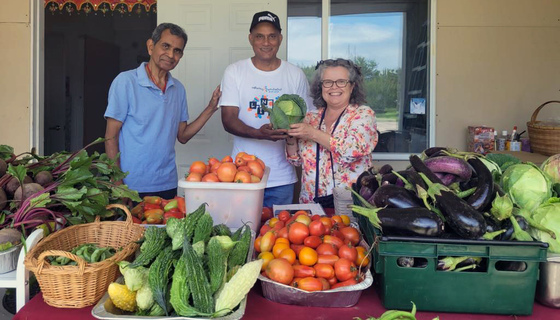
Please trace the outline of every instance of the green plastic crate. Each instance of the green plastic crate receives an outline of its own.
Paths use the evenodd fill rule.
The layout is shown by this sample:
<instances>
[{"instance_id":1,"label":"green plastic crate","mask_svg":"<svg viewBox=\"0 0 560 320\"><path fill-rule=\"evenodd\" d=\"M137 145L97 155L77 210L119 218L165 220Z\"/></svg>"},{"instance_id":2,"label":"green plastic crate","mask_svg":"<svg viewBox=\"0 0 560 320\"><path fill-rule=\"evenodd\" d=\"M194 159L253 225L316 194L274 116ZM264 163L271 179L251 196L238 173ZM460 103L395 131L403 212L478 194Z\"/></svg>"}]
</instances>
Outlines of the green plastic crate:
<instances>
[{"instance_id":1,"label":"green plastic crate","mask_svg":"<svg viewBox=\"0 0 560 320\"><path fill-rule=\"evenodd\" d=\"M432 242L419 241L418 238L394 237L380 237L374 249L373 261L379 293L384 306L388 309L409 309L412 300L419 310L450 312L528 315L532 313L537 280L539 276L539 263L546 261L548 244L540 242L517 242L493 241L436 239ZM487 270L483 272L457 272L436 270L438 258L445 256L471 256L487 258ZM402 267L397 264L397 259L404 256L419 257L427 259L426 268ZM526 269L520 272L497 270L495 264L499 261L508 261L525 262Z\"/></svg>"},{"instance_id":2,"label":"green plastic crate","mask_svg":"<svg viewBox=\"0 0 560 320\"><path fill-rule=\"evenodd\" d=\"M373 227L366 217L353 213L368 244L374 246L373 255L373 268L376 287L385 308L409 310L412 300L416 305L418 310L426 311L445 312L530 315L533 308L536 286L539 275L539 263L547 261L547 252L548 244L536 241L528 242L449 239L422 237L392 237L382 236L379 230ZM438 258L447 256L465 256L482 257L486 263L486 272L458 272L437 270ZM525 262L527 268L522 272L497 270L495 264L499 261ZM424 268L402 267L397 264L398 257L424 258L428 261ZM358 199L353 195L354 204L361 205Z\"/></svg>"}]
</instances>

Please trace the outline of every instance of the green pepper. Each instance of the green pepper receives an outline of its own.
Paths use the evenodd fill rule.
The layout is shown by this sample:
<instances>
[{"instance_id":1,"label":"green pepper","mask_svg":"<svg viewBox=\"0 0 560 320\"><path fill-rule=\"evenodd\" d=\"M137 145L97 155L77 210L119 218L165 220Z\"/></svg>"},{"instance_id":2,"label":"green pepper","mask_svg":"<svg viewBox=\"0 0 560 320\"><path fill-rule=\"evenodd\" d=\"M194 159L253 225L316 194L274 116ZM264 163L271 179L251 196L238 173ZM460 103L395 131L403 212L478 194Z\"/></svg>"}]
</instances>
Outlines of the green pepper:
<instances>
[{"instance_id":1,"label":"green pepper","mask_svg":"<svg viewBox=\"0 0 560 320\"><path fill-rule=\"evenodd\" d=\"M164 212L166 212L172 209L177 208L178 208L178 201L175 199L174 199L170 201L164 206Z\"/></svg>"},{"instance_id":2,"label":"green pepper","mask_svg":"<svg viewBox=\"0 0 560 320\"><path fill-rule=\"evenodd\" d=\"M92 253L91 258L91 262L93 263L101 261L99 259L101 255L106 249L107 248L98 248Z\"/></svg>"}]
</instances>

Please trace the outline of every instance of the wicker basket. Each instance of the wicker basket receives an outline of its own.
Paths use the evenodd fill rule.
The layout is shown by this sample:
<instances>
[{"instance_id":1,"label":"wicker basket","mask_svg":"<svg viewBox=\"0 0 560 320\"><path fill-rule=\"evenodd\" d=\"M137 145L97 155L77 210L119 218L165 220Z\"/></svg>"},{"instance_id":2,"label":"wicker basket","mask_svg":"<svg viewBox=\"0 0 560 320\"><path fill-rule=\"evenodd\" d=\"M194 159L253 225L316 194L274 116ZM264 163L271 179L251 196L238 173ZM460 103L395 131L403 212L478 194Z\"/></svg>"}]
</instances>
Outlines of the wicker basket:
<instances>
[{"instance_id":1,"label":"wicker basket","mask_svg":"<svg viewBox=\"0 0 560 320\"><path fill-rule=\"evenodd\" d=\"M531 119L527 124L528 131L532 152L538 153L549 156L560 153L560 126L548 125L536 120L539 111L546 105L552 103L560 103L560 101L548 101L540 105L533 113Z\"/></svg>"},{"instance_id":2,"label":"wicker basket","mask_svg":"<svg viewBox=\"0 0 560 320\"><path fill-rule=\"evenodd\" d=\"M131 214L125 205L111 204L106 209L119 208L125 211L127 216L126 221L114 221L100 222L99 217L92 223L70 226L54 233L37 244L26 256L24 263L27 268L35 274L41 289L45 302L53 307L72 308L80 308L95 304L105 293L110 283L118 277L118 267L117 262L131 258L139 246L136 242L142 237L145 229L141 226L133 223ZM93 243L101 247L111 246L116 249L121 248L115 255L103 261L95 263L88 263L83 259L69 252L77 246L86 243ZM47 260L47 256L65 256L77 262L78 266L52 266Z\"/></svg>"}]
</instances>

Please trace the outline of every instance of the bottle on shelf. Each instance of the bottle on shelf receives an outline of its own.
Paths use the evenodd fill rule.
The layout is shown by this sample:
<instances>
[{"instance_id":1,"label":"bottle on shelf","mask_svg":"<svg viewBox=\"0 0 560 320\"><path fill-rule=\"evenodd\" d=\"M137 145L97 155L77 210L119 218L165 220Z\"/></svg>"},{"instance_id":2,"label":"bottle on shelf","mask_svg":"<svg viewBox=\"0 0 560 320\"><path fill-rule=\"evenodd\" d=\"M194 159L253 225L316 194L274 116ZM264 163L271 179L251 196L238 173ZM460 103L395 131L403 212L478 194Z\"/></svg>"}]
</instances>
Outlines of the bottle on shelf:
<instances>
[{"instance_id":1,"label":"bottle on shelf","mask_svg":"<svg viewBox=\"0 0 560 320\"><path fill-rule=\"evenodd\" d=\"M507 136L508 138L507 130L503 130L500 138L498 138L497 146L497 150L500 151L502 151L506 150L506 146Z\"/></svg>"}]
</instances>

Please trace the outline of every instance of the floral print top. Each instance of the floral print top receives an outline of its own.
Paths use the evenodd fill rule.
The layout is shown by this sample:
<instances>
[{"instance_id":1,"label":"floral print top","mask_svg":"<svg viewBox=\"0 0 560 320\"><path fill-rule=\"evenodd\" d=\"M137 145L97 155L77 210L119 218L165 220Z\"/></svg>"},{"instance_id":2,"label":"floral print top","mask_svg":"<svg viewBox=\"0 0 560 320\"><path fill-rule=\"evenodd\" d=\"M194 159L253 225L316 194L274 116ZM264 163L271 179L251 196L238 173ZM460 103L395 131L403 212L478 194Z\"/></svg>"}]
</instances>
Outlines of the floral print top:
<instances>
[{"instance_id":1,"label":"floral print top","mask_svg":"<svg viewBox=\"0 0 560 320\"><path fill-rule=\"evenodd\" d=\"M316 151L317 145L315 141L298 139L298 153L291 157L286 153L288 161L296 166L302 166L302 186L299 199L299 203L312 203L315 196L316 168L319 170L318 193L319 197L332 194L334 186L339 187L351 186L356 180L359 175L373 164L372 153L378 141L377 127L374 110L367 106L349 105L344 112L330 139L330 151L320 145L319 165L316 166ZM317 128L326 109L322 108L306 114L303 122ZM335 184L331 168L331 158L329 151L332 155ZM327 132L326 126L323 121L320 130ZM334 125L327 131L332 132Z\"/></svg>"}]
</instances>

